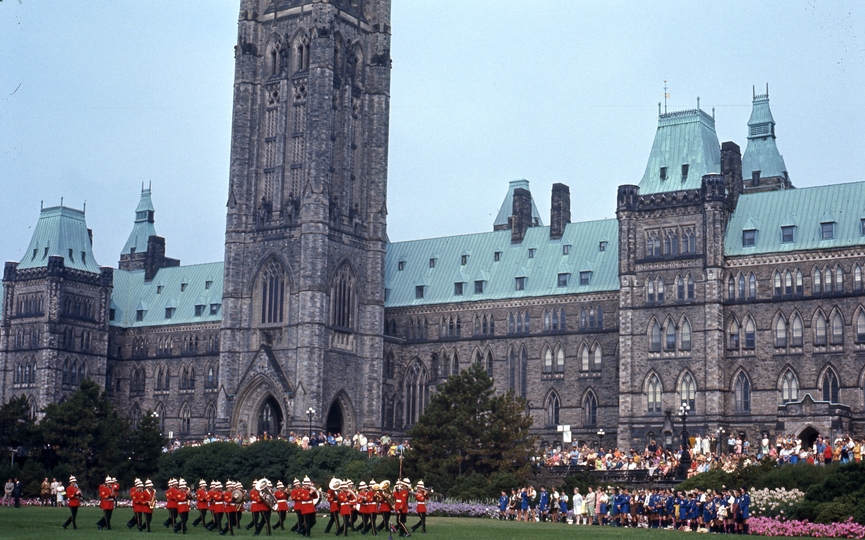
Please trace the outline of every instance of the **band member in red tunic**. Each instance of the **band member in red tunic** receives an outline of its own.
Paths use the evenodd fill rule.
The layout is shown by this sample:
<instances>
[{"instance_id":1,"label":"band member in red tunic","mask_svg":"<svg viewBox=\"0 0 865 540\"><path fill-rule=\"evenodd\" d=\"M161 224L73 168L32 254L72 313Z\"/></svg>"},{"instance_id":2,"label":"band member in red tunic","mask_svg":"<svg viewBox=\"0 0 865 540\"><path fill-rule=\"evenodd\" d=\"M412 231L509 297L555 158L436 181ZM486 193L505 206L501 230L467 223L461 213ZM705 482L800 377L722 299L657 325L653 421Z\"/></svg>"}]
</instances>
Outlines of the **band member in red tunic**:
<instances>
[{"instance_id":1,"label":"band member in red tunic","mask_svg":"<svg viewBox=\"0 0 865 540\"><path fill-rule=\"evenodd\" d=\"M361 481L356 492L356 501L355 508L357 508L361 521L360 532L367 529L369 517L369 509L365 502L368 491L369 491L367 483L365 481Z\"/></svg>"},{"instance_id":2,"label":"band member in red tunic","mask_svg":"<svg viewBox=\"0 0 865 540\"><path fill-rule=\"evenodd\" d=\"M262 529L266 529L266 535L271 536L271 529L270 518L272 510L270 506L265 502L264 494L268 493L272 493L272 483L265 478L258 481L257 488L260 495L259 500L260 508L259 521L255 529L255 535L259 535Z\"/></svg>"},{"instance_id":3,"label":"band member in red tunic","mask_svg":"<svg viewBox=\"0 0 865 540\"><path fill-rule=\"evenodd\" d=\"M222 531L222 522L224 511L224 496L221 482L212 480L209 495L212 505L211 512L213 516L213 520L208 527L211 531L215 529L218 531Z\"/></svg>"},{"instance_id":4,"label":"band member in red tunic","mask_svg":"<svg viewBox=\"0 0 865 540\"><path fill-rule=\"evenodd\" d=\"M330 518L324 532L329 533L334 523L336 523L338 531L340 529L339 520L340 522L339 515L340 506L337 497L342 481L336 478L332 478L329 484L326 496L329 504L329 514Z\"/></svg>"},{"instance_id":5,"label":"band member in red tunic","mask_svg":"<svg viewBox=\"0 0 865 540\"><path fill-rule=\"evenodd\" d=\"M245 493L241 488L240 483L230 480L226 480L225 489L221 494L223 502L223 513L226 523L219 531L221 535L229 534L234 536L234 529L240 527L240 514L239 512L243 505L245 498ZM240 493L239 502L234 502L234 494L239 491Z\"/></svg>"},{"instance_id":6,"label":"band member in red tunic","mask_svg":"<svg viewBox=\"0 0 865 540\"><path fill-rule=\"evenodd\" d=\"M410 484L408 479L403 479L402 481L398 481L393 494L394 498L394 510L396 514L397 527L399 531L399 536L410 536L406 523L406 519L409 507L408 502Z\"/></svg>"},{"instance_id":7,"label":"band member in red tunic","mask_svg":"<svg viewBox=\"0 0 865 540\"><path fill-rule=\"evenodd\" d=\"M143 522L140 530L146 530L151 533L151 522L153 513L156 503L156 491L151 480L147 479L144 484L145 488L143 493L140 496L143 502L142 507L142 516Z\"/></svg>"},{"instance_id":8,"label":"band member in red tunic","mask_svg":"<svg viewBox=\"0 0 865 540\"><path fill-rule=\"evenodd\" d=\"M177 516L176 523L173 530L176 534L179 530L182 534L186 534L187 530L187 524L190 507L190 500L192 499L192 495L185 481L182 477L179 481L174 497L177 503Z\"/></svg>"},{"instance_id":9,"label":"band member in red tunic","mask_svg":"<svg viewBox=\"0 0 865 540\"><path fill-rule=\"evenodd\" d=\"M340 506L340 516L342 519L342 523L338 529L336 535L343 534L347 536L348 530L350 526L350 522L352 511L356 501L356 495L351 491L350 491L348 482L343 481L340 486L340 490L337 495Z\"/></svg>"},{"instance_id":10,"label":"band member in red tunic","mask_svg":"<svg viewBox=\"0 0 865 540\"><path fill-rule=\"evenodd\" d=\"M290 498L293 503L293 510L296 514L297 522L291 529L292 532L297 532L304 535L304 520L301 507L302 492L303 490L300 480L295 477L293 484L293 488L290 493Z\"/></svg>"},{"instance_id":11,"label":"band member in red tunic","mask_svg":"<svg viewBox=\"0 0 865 540\"><path fill-rule=\"evenodd\" d=\"M375 482L376 481L371 479L364 504L368 507L368 520L367 527L361 531L364 534L371 531L374 536L377 535L377 522L376 524L379 503L381 499L381 486Z\"/></svg>"},{"instance_id":12,"label":"band member in red tunic","mask_svg":"<svg viewBox=\"0 0 865 540\"><path fill-rule=\"evenodd\" d=\"M288 509L288 494L285 490L285 486L281 480L279 480L276 485L276 491L274 492L274 496L277 501L277 510L279 518L278 524L273 528L281 528L284 532L284 522Z\"/></svg>"},{"instance_id":13,"label":"band member in red tunic","mask_svg":"<svg viewBox=\"0 0 865 540\"><path fill-rule=\"evenodd\" d=\"M411 527L412 531L416 531L419 527L424 534L426 531L426 512L427 514L426 503L428 498L427 491L422 480L418 482L418 483L415 489L414 497L416 501L416 508L419 518L418 523Z\"/></svg>"},{"instance_id":14,"label":"band member in red tunic","mask_svg":"<svg viewBox=\"0 0 865 540\"><path fill-rule=\"evenodd\" d=\"M162 523L166 527L173 527L176 525L177 517L177 501L176 499L178 480L171 478L168 483L168 487L165 492L166 501L167 501L166 507L169 512L169 518Z\"/></svg>"},{"instance_id":15,"label":"band member in red tunic","mask_svg":"<svg viewBox=\"0 0 865 540\"><path fill-rule=\"evenodd\" d=\"M193 522L193 526L196 527L201 523L206 523L206 519L208 507L208 493L206 481L204 479L200 479L198 489L195 494L196 505L199 515Z\"/></svg>"},{"instance_id":16,"label":"band member in red tunic","mask_svg":"<svg viewBox=\"0 0 865 540\"><path fill-rule=\"evenodd\" d=\"M263 511L264 506L261 501L260 494L258 487L258 480L253 480L252 487L249 492L249 496L251 501L251 505L250 509L252 516L252 522L245 527L247 531L255 526L257 528L261 512Z\"/></svg>"},{"instance_id":17,"label":"band member in red tunic","mask_svg":"<svg viewBox=\"0 0 865 540\"><path fill-rule=\"evenodd\" d=\"M382 521L378 528L380 530L390 531L390 519L393 508L393 496L390 490L390 480L386 480L381 483L380 497L379 495L378 514L382 516Z\"/></svg>"},{"instance_id":18,"label":"band member in red tunic","mask_svg":"<svg viewBox=\"0 0 865 540\"><path fill-rule=\"evenodd\" d=\"M103 484L99 486L98 493L100 500L100 507L103 511L103 518L97 523L97 527L100 531L104 528L111 530L111 526L110 521L116 501L116 496L113 484L117 481L109 476L105 480Z\"/></svg>"},{"instance_id":19,"label":"band member in red tunic","mask_svg":"<svg viewBox=\"0 0 865 540\"><path fill-rule=\"evenodd\" d=\"M304 529L303 535L311 537L311 528L316 524L315 504L320 495L309 478L305 476L301 491L301 512L303 517Z\"/></svg>"},{"instance_id":20,"label":"band member in red tunic","mask_svg":"<svg viewBox=\"0 0 865 540\"><path fill-rule=\"evenodd\" d=\"M69 481L69 486L65 489L65 493L68 500L68 505L71 515L63 525L64 530L71 524L73 525L73 529L77 529L77 524L76 522L78 509L81 503L82 494L78 486L76 476L70 476Z\"/></svg>"},{"instance_id":21,"label":"band member in red tunic","mask_svg":"<svg viewBox=\"0 0 865 540\"><path fill-rule=\"evenodd\" d=\"M130 490L130 497L132 504L133 515L132 519L127 522L127 527L131 529L132 527L137 526L140 530L142 523L142 508L141 508L143 500L140 493L144 491L144 484L139 478L135 478L134 484Z\"/></svg>"}]
</instances>

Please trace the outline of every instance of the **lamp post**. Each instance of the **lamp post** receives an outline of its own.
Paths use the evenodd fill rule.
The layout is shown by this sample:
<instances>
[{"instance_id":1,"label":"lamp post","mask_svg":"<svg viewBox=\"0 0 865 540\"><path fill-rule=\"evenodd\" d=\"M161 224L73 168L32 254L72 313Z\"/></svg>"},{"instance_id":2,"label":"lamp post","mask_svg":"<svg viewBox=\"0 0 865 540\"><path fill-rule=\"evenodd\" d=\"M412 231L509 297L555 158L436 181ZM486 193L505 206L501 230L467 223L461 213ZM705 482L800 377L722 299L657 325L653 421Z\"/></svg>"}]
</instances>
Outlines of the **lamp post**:
<instances>
[{"instance_id":1,"label":"lamp post","mask_svg":"<svg viewBox=\"0 0 865 540\"><path fill-rule=\"evenodd\" d=\"M603 439L605 435L605 431L602 429L598 429L597 433L599 440L599 453L602 448L603 440Z\"/></svg>"},{"instance_id":2,"label":"lamp post","mask_svg":"<svg viewBox=\"0 0 865 540\"><path fill-rule=\"evenodd\" d=\"M682 421L681 443L682 449L681 456L677 470L677 480L683 481L687 478L687 474L690 468L691 464L690 446L689 435L686 424L688 415L691 407L686 403L682 403L679 409L679 415Z\"/></svg>"},{"instance_id":3,"label":"lamp post","mask_svg":"<svg viewBox=\"0 0 865 540\"><path fill-rule=\"evenodd\" d=\"M309 429L308 436L310 440L312 439L312 435L311 431L312 421L315 415L315 409L311 407L309 407L306 411L307 417L308 415L309 425Z\"/></svg>"},{"instance_id":4,"label":"lamp post","mask_svg":"<svg viewBox=\"0 0 865 540\"><path fill-rule=\"evenodd\" d=\"M664 445L667 451L671 451L673 439L672 440L673 430L671 415L672 411L667 410L665 416L664 422L662 430L664 437Z\"/></svg>"},{"instance_id":5,"label":"lamp post","mask_svg":"<svg viewBox=\"0 0 865 540\"><path fill-rule=\"evenodd\" d=\"M717 430L716 456L721 456L722 447L725 431L724 427L719 426Z\"/></svg>"}]
</instances>

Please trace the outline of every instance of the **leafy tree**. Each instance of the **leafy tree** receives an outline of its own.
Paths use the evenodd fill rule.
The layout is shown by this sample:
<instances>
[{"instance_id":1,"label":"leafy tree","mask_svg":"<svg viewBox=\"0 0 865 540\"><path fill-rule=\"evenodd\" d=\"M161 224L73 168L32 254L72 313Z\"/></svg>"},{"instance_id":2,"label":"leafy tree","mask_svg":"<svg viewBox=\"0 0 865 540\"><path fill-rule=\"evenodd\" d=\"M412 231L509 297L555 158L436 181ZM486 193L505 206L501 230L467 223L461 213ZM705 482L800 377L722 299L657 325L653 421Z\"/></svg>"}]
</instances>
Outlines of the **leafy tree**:
<instances>
[{"instance_id":1,"label":"leafy tree","mask_svg":"<svg viewBox=\"0 0 865 540\"><path fill-rule=\"evenodd\" d=\"M407 471L424 478L426 484L434 486L437 491L447 493L456 484L466 484L456 480L463 475L479 474L488 480L495 473L510 473L518 480L524 480L530 473L530 455L536 439L528 434L533 421L526 413L526 402L511 391L505 394L495 394L492 380L481 364L473 363L470 367L451 377L437 389L421 418L411 429L412 449L406 456ZM481 484L472 478L470 493L475 497ZM494 487L489 483L490 496L495 496Z\"/></svg>"},{"instance_id":2,"label":"leafy tree","mask_svg":"<svg viewBox=\"0 0 865 540\"><path fill-rule=\"evenodd\" d=\"M0 448L21 447L29 447L37 444L38 432L36 425L30 415L30 407L26 395L11 399L0 407Z\"/></svg>"},{"instance_id":3,"label":"leafy tree","mask_svg":"<svg viewBox=\"0 0 865 540\"><path fill-rule=\"evenodd\" d=\"M142 417L131 439L133 469L135 476L143 479L153 476L159 469L159 461L162 455L162 449L167 443L167 439L161 434L158 417L148 409Z\"/></svg>"},{"instance_id":4,"label":"leafy tree","mask_svg":"<svg viewBox=\"0 0 865 540\"><path fill-rule=\"evenodd\" d=\"M90 489L95 489L105 476L114 476L127 483L131 474L128 447L130 433L128 421L119 416L103 390L94 382L88 379L64 402L47 406L41 427L45 443L56 447L57 458L78 478L80 483Z\"/></svg>"}]
</instances>

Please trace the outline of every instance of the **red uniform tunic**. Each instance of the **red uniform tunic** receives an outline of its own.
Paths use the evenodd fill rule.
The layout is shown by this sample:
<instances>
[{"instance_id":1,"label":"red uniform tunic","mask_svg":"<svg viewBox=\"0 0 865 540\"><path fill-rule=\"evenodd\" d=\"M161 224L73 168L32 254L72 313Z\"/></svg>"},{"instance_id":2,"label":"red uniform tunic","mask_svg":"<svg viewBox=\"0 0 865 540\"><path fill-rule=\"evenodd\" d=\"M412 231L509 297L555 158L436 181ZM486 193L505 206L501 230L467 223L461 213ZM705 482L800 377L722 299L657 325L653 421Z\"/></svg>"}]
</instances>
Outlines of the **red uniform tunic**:
<instances>
[{"instance_id":1,"label":"red uniform tunic","mask_svg":"<svg viewBox=\"0 0 865 540\"><path fill-rule=\"evenodd\" d=\"M82 494L80 490L75 485L71 485L66 488L65 492L68 499L68 507L80 507L81 501L80 501Z\"/></svg>"},{"instance_id":2,"label":"red uniform tunic","mask_svg":"<svg viewBox=\"0 0 865 540\"><path fill-rule=\"evenodd\" d=\"M260 492L256 489L251 489L249 493L250 499L252 501L251 508L250 507L251 512L263 512L269 508L262 502Z\"/></svg>"},{"instance_id":3,"label":"red uniform tunic","mask_svg":"<svg viewBox=\"0 0 865 540\"><path fill-rule=\"evenodd\" d=\"M196 492L196 506L198 510L208 510L208 494L207 490L203 488L199 488Z\"/></svg>"},{"instance_id":4,"label":"red uniform tunic","mask_svg":"<svg viewBox=\"0 0 865 540\"><path fill-rule=\"evenodd\" d=\"M178 489L175 494L175 498L177 505L178 513L188 513L190 505L190 494L188 490Z\"/></svg>"},{"instance_id":5,"label":"red uniform tunic","mask_svg":"<svg viewBox=\"0 0 865 540\"><path fill-rule=\"evenodd\" d=\"M310 489L302 488L300 491L300 510L303 515L311 514L315 514L315 506L313 500L312 493Z\"/></svg>"},{"instance_id":6,"label":"red uniform tunic","mask_svg":"<svg viewBox=\"0 0 865 540\"><path fill-rule=\"evenodd\" d=\"M294 511L301 511L302 507L301 508L302 502L302 494L305 490L299 487L296 487L291 490L290 494L290 498L293 503L293 507Z\"/></svg>"},{"instance_id":7,"label":"red uniform tunic","mask_svg":"<svg viewBox=\"0 0 865 540\"><path fill-rule=\"evenodd\" d=\"M134 513L138 513L142 512L141 506L141 502L140 492L139 488L134 486L130 490L130 498L132 502L132 508Z\"/></svg>"},{"instance_id":8,"label":"red uniform tunic","mask_svg":"<svg viewBox=\"0 0 865 540\"><path fill-rule=\"evenodd\" d=\"M142 500L142 511L146 514L152 514L153 510L150 505L151 501L152 501L156 494L155 490L151 489L146 489L141 492L140 496Z\"/></svg>"},{"instance_id":9,"label":"red uniform tunic","mask_svg":"<svg viewBox=\"0 0 865 540\"><path fill-rule=\"evenodd\" d=\"M178 506L176 497L178 492L177 488L173 487L169 487L166 491L165 494L167 502L167 508L171 509L174 508L176 509Z\"/></svg>"},{"instance_id":10,"label":"red uniform tunic","mask_svg":"<svg viewBox=\"0 0 865 540\"><path fill-rule=\"evenodd\" d=\"M103 484L99 486L98 492L100 500L100 508L104 510L113 510L115 506L114 492L112 488L107 485Z\"/></svg>"},{"instance_id":11,"label":"red uniform tunic","mask_svg":"<svg viewBox=\"0 0 865 540\"><path fill-rule=\"evenodd\" d=\"M224 491L223 497L225 504L225 508L224 506L226 512L232 512L243 513L243 503L236 503L232 502L232 492L228 491Z\"/></svg>"},{"instance_id":12,"label":"red uniform tunic","mask_svg":"<svg viewBox=\"0 0 865 540\"><path fill-rule=\"evenodd\" d=\"M338 498L338 492L332 489L328 489L327 494L327 500L330 505L330 512L334 512L338 513L340 509L340 504Z\"/></svg>"},{"instance_id":13,"label":"red uniform tunic","mask_svg":"<svg viewBox=\"0 0 865 540\"><path fill-rule=\"evenodd\" d=\"M403 489L398 489L393 492L394 498L394 511L397 513L408 513L408 492Z\"/></svg>"},{"instance_id":14,"label":"red uniform tunic","mask_svg":"<svg viewBox=\"0 0 865 540\"><path fill-rule=\"evenodd\" d=\"M275 492L274 496L277 500L277 511L280 512L288 511L288 505L287 498L288 500L288 495L284 490L280 489Z\"/></svg>"},{"instance_id":15,"label":"red uniform tunic","mask_svg":"<svg viewBox=\"0 0 865 540\"><path fill-rule=\"evenodd\" d=\"M340 491L337 496L340 506L340 515L346 516L350 516L352 513L352 509L356 500L354 494L346 490L347 491Z\"/></svg>"},{"instance_id":16,"label":"red uniform tunic","mask_svg":"<svg viewBox=\"0 0 865 540\"><path fill-rule=\"evenodd\" d=\"M379 496L379 501L378 512L381 513L391 512L391 506L383 492Z\"/></svg>"},{"instance_id":17,"label":"red uniform tunic","mask_svg":"<svg viewBox=\"0 0 865 540\"><path fill-rule=\"evenodd\" d=\"M376 513L377 508L376 499L376 495L374 490L367 490L365 496L363 504L362 502L362 507L366 507L367 511L365 512L368 514L372 514Z\"/></svg>"},{"instance_id":18,"label":"red uniform tunic","mask_svg":"<svg viewBox=\"0 0 865 540\"><path fill-rule=\"evenodd\" d=\"M417 503L416 511L419 513L426 513L426 506L427 496L426 492L420 491L414 494L415 499Z\"/></svg>"},{"instance_id":19,"label":"red uniform tunic","mask_svg":"<svg viewBox=\"0 0 865 540\"><path fill-rule=\"evenodd\" d=\"M212 512L215 514L219 514L224 513L224 506L225 504L223 490L215 489L210 491L210 494L212 502Z\"/></svg>"}]
</instances>

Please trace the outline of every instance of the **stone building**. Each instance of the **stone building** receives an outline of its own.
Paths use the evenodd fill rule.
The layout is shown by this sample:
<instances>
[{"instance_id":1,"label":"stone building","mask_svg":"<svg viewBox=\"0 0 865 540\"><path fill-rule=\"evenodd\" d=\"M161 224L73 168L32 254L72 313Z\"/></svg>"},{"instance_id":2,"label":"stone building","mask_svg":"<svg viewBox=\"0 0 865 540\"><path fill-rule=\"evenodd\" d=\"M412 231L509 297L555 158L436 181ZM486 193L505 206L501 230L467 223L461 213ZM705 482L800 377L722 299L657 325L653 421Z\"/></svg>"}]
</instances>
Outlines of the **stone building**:
<instances>
[{"instance_id":1,"label":"stone building","mask_svg":"<svg viewBox=\"0 0 865 540\"><path fill-rule=\"evenodd\" d=\"M640 446L648 439L670 440L681 427L680 407L688 406L688 426L698 433L795 433L810 442L817 434L865 433L865 323L861 268L865 246L865 182L795 189L777 146L768 93L754 96L744 153L736 143L717 141L714 116L699 109L660 114L643 179L621 179L615 220L572 221L570 189L554 184L548 225L542 222L526 180L512 181L489 232L393 243L385 235L390 54L390 1L242 0L236 50L235 98L224 262L185 266L166 256L166 241L157 235L150 190L145 188L116 270L97 265L82 211L65 207L43 208L24 259L5 264L0 325L0 399L25 394L35 410L64 398L86 376L100 382L133 420L149 409L158 412L165 432L194 439L209 434L281 433L313 427L342 432L403 432L418 420L437 385L473 361L484 365L500 390L526 397L536 432L548 443L560 443L565 425L575 441Z\"/></svg>"}]
</instances>

